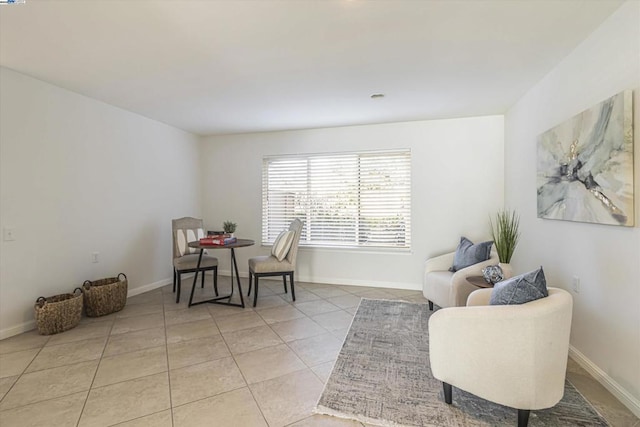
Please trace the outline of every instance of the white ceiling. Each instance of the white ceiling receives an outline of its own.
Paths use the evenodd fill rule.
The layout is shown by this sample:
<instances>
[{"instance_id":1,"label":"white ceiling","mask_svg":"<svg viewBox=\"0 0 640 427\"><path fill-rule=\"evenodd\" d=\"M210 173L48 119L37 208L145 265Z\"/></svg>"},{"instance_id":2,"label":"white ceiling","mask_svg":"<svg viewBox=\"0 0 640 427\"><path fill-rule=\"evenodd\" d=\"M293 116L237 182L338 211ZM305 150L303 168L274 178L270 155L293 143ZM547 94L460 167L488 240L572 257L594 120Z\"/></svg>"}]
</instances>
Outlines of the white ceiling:
<instances>
[{"instance_id":1,"label":"white ceiling","mask_svg":"<svg viewBox=\"0 0 640 427\"><path fill-rule=\"evenodd\" d=\"M619 6L623 1L551 0L386 1L342 0L240 1L172 0L88 1L26 0L26 4L0 6L0 65L200 135L306 128L497 114L501 114L559 62ZM370 99L372 93L385 93L384 99Z\"/></svg>"}]
</instances>

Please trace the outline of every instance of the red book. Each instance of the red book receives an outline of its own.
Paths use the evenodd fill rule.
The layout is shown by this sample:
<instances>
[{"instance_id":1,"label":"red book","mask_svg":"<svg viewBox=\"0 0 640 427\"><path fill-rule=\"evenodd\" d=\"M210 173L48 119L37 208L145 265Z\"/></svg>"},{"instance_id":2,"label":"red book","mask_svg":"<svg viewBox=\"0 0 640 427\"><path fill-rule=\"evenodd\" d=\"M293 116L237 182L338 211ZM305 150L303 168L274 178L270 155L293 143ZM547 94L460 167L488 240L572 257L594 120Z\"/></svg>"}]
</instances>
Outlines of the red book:
<instances>
[{"instance_id":1,"label":"red book","mask_svg":"<svg viewBox=\"0 0 640 427\"><path fill-rule=\"evenodd\" d=\"M208 237L200 239L200 244L205 245L212 245L223 246L229 244L234 243L238 240L234 237L224 237L220 236L220 237L216 236L212 237L213 236L208 236Z\"/></svg>"}]
</instances>

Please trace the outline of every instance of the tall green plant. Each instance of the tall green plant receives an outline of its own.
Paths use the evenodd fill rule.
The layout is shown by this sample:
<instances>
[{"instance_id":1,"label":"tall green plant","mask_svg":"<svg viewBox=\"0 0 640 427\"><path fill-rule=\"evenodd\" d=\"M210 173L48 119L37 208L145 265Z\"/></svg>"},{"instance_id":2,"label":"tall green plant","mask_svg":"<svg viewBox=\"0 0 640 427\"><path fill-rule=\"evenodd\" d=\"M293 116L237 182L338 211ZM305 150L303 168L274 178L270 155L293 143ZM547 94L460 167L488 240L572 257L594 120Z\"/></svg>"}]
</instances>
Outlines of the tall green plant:
<instances>
[{"instance_id":1,"label":"tall green plant","mask_svg":"<svg viewBox=\"0 0 640 427\"><path fill-rule=\"evenodd\" d=\"M496 216L495 227L493 220L490 219L492 236L494 243L500 262L509 264L520 236L519 229L519 217L515 211L504 210L498 212Z\"/></svg>"}]
</instances>

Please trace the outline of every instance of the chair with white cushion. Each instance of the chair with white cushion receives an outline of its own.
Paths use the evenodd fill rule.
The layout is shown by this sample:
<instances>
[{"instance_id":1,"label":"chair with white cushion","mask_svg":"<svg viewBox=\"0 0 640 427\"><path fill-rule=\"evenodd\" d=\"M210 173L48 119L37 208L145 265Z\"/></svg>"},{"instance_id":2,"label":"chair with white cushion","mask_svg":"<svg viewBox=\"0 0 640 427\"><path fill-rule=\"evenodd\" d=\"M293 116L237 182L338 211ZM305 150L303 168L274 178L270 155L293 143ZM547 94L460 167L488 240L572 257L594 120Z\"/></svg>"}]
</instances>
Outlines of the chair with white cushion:
<instances>
[{"instance_id":1,"label":"chair with white cushion","mask_svg":"<svg viewBox=\"0 0 640 427\"><path fill-rule=\"evenodd\" d=\"M275 276L282 276L285 293L287 292L287 282L286 277L289 276L292 300L295 301L294 277L298 247L303 225L301 220L295 219L290 225L288 230L281 233L276 239L273 245L271 255L254 257L249 259L249 287L248 296L251 295L252 287L254 284L254 298L253 307L256 307L258 295L260 277Z\"/></svg>"},{"instance_id":2,"label":"chair with white cushion","mask_svg":"<svg viewBox=\"0 0 640 427\"><path fill-rule=\"evenodd\" d=\"M424 268L423 285L423 295L428 301L429 307L432 311L434 302L440 308L465 306L468 295L479 288L467 281L468 276L482 276L482 269L490 265L498 264L499 260L496 251L491 251L489 259L472 265L453 272L449 270L452 266L454 262L455 252L446 253L426 260Z\"/></svg>"},{"instance_id":3,"label":"chair with white cushion","mask_svg":"<svg viewBox=\"0 0 640 427\"><path fill-rule=\"evenodd\" d=\"M557 288L548 288L548 296L529 302L513 305L488 305L494 289L479 289L470 294L466 307L455 307L438 310L429 318L429 355L433 377L443 382L445 403L452 404L452 386L466 391L486 400L517 409L518 413L518 425L522 427L527 425L530 410L538 410L552 407L558 403L563 396L564 391L572 313L572 297L568 292Z\"/></svg>"},{"instance_id":4,"label":"chair with white cushion","mask_svg":"<svg viewBox=\"0 0 640 427\"><path fill-rule=\"evenodd\" d=\"M172 220L173 248L173 292L177 290L176 303L179 303L181 290L181 275L185 273L202 273L201 286L204 287L205 271L213 271L213 277L214 289L216 296L218 295L217 282L217 275L218 259L204 254L201 261L200 269L197 270L198 259L200 250L188 246L189 242L197 241L206 235L203 228L203 220L190 217L184 217Z\"/></svg>"}]
</instances>

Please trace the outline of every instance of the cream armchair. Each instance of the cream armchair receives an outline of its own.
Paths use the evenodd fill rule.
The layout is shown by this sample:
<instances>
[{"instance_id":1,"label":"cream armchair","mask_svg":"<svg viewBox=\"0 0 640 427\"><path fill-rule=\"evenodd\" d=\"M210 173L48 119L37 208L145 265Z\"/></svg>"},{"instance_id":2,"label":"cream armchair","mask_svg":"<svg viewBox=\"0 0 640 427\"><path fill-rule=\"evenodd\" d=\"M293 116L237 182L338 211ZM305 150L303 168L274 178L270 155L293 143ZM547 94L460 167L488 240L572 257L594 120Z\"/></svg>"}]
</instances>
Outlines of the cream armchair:
<instances>
[{"instance_id":1,"label":"cream armchair","mask_svg":"<svg viewBox=\"0 0 640 427\"><path fill-rule=\"evenodd\" d=\"M252 285L255 284L253 307L256 307L259 289L259 277L282 276L285 293L287 292L287 284L286 277L289 276L292 300L295 301L294 275L296 267L296 261L299 243L301 237L303 226L303 222L299 219L295 219L290 223L289 231L294 231L294 237L286 257L280 262L274 255L253 257L249 259L249 287L248 296L251 296Z\"/></svg>"},{"instance_id":2,"label":"cream armchair","mask_svg":"<svg viewBox=\"0 0 640 427\"><path fill-rule=\"evenodd\" d=\"M435 312L429 320L429 354L433 376L443 382L445 401L450 404L452 400L451 385L493 402L518 409L518 426L527 426L529 411L553 407L563 397L572 313L572 296L565 290L548 287L549 296L522 305L488 305L492 289L477 290L469 296L467 307L449 308Z\"/></svg>"},{"instance_id":3,"label":"cream armchair","mask_svg":"<svg viewBox=\"0 0 640 427\"><path fill-rule=\"evenodd\" d=\"M442 308L451 307L465 306L470 293L478 289L478 287L468 282L466 278L470 276L475 276L482 275L482 270L485 266L498 264L499 260L496 252L492 250L490 259L459 270L454 273L447 270L453 265L455 252L448 253L432 258L426 260L424 269L423 286L423 295L428 300L430 309L433 310L433 303Z\"/></svg>"}]
</instances>

